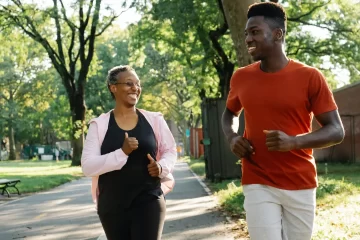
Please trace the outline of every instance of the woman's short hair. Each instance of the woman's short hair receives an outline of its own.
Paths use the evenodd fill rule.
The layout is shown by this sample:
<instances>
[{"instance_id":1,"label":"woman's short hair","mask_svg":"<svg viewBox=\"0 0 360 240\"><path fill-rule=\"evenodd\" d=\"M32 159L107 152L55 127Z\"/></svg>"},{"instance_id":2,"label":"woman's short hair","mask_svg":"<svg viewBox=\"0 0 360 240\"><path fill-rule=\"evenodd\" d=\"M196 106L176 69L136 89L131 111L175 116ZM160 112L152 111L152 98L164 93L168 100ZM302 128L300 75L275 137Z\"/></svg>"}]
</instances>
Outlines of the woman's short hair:
<instances>
[{"instance_id":1,"label":"woman's short hair","mask_svg":"<svg viewBox=\"0 0 360 240\"><path fill-rule=\"evenodd\" d=\"M117 77L119 73L124 72L131 71L135 71L131 66L127 65L118 65L120 66L116 66L109 70L108 73L106 81L107 82L107 86L110 92L113 99L115 99L115 98L114 94L110 91L110 85L115 84L117 81Z\"/></svg>"}]
</instances>

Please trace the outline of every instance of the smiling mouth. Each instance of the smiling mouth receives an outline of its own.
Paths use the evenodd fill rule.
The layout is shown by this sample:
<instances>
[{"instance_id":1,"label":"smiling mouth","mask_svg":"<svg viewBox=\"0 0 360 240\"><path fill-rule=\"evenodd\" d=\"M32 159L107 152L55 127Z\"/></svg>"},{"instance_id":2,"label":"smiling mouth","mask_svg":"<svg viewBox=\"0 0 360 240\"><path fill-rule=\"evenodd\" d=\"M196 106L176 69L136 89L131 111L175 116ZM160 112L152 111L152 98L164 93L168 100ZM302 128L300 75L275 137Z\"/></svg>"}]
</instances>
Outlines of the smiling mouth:
<instances>
[{"instance_id":1,"label":"smiling mouth","mask_svg":"<svg viewBox=\"0 0 360 240\"><path fill-rule=\"evenodd\" d=\"M137 99L138 97L138 95L134 93L130 94L128 94L129 97L133 99Z\"/></svg>"},{"instance_id":2,"label":"smiling mouth","mask_svg":"<svg viewBox=\"0 0 360 240\"><path fill-rule=\"evenodd\" d=\"M256 50L256 47L248 47L248 53L251 54Z\"/></svg>"}]
</instances>

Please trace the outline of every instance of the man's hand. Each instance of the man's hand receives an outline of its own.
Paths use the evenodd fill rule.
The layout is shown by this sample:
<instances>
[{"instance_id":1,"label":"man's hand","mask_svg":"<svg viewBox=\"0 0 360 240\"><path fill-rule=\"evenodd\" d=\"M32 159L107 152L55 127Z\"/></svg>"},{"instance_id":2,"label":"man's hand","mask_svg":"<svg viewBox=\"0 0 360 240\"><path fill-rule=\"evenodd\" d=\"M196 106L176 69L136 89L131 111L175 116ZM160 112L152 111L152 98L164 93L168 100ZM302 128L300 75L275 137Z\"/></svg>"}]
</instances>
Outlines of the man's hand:
<instances>
[{"instance_id":1,"label":"man's hand","mask_svg":"<svg viewBox=\"0 0 360 240\"><path fill-rule=\"evenodd\" d=\"M123 152L127 155L129 155L132 151L137 149L138 147L138 140L136 138L132 137L128 137L128 133L126 132L125 131L125 136L122 148Z\"/></svg>"},{"instance_id":2,"label":"man's hand","mask_svg":"<svg viewBox=\"0 0 360 240\"><path fill-rule=\"evenodd\" d=\"M243 158L255 153L253 148L248 140L238 135L232 138L230 142L230 146L231 150L237 157L242 158Z\"/></svg>"},{"instance_id":3,"label":"man's hand","mask_svg":"<svg viewBox=\"0 0 360 240\"><path fill-rule=\"evenodd\" d=\"M265 130L263 131L266 135L266 145L269 151L278 151L285 152L290 151L296 148L296 141L294 136L290 136L283 132L278 130Z\"/></svg>"},{"instance_id":4,"label":"man's hand","mask_svg":"<svg viewBox=\"0 0 360 240\"><path fill-rule=\"evenodd\" d=\"M158 177L161 173L161 169L162 171L160 164L159 164L152 158L150 154L147 154L147 156L150 162L148 165L148 171L150 175L150 176L154 177Z\"/></svg>"}]
</instances>

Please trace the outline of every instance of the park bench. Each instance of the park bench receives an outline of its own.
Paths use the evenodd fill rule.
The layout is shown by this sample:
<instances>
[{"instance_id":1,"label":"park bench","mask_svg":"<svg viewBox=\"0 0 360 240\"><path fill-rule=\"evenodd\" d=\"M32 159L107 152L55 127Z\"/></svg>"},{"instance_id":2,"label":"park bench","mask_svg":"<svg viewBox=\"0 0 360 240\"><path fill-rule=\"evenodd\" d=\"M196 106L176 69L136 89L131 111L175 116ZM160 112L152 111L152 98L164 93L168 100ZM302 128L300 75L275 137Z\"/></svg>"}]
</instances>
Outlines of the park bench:
<instances>
[{"instance_id":1,"label":"park bench","mask_svg":"<svg viewBox=\"0 0 360 240\"><path fill-rule=\"evenodd\" d=\"M0 179L0 190L2 190L2 194L3 196L5 191L6 192L9 198L10 196L10 194L8 190L6 189L10 187L11 187L16 189L19 196L20 194L20 193L17 187L16 186L17 183L22 182L18 179Z\"/></svg>"}]
</instances>

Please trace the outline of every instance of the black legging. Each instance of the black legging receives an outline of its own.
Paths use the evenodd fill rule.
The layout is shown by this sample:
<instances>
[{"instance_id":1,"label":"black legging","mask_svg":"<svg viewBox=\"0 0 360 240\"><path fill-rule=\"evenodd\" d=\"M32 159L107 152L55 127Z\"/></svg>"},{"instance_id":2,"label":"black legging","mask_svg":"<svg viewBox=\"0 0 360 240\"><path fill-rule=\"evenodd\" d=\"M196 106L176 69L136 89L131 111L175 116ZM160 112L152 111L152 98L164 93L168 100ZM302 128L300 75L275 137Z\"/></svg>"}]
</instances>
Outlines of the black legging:
<instances>
[{"instance_id":1,"label":"black legging","mask_svg":"<svg viewBox=\"0 0 360 240\"><path fill-rule=\"evenodd\" d=\"M165 201L163 194L160 197L149 195L147 197L136 200L131 206L131 207L120 212L110 212L103 215L99 213L100 220L108 240L161 240L165 217L166 209Z\"/></svg>"}]
</instances>

